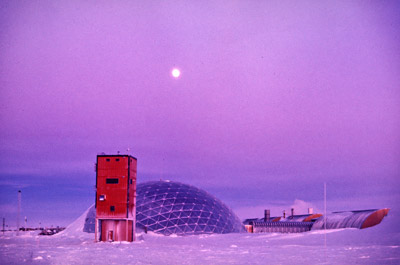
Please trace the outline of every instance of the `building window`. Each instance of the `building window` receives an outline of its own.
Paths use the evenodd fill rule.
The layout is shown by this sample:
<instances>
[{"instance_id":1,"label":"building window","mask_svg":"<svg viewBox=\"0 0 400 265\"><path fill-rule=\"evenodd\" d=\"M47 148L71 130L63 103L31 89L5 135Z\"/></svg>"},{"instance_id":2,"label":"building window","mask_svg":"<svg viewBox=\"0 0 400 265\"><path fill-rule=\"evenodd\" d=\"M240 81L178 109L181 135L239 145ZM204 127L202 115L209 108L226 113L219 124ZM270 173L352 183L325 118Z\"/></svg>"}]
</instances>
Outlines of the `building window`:
<instances>
[{"instance_id":1,"label":"building window","mask_svg":"<svg viewBox=\"0 0 400 265\"><path fill-rule=\"evenodd\" d=\"M115 211L115 206L110 206L110 211L113 212Z\"/></svg>"},{"instance_id":2,"label":"building window","mask_svg":"<svg viewBox=\"0 0 400 265\"><path fill-rule=\"evenodd\" d=\"M116 160L117 162L121 160L119 159L118 157Z\"/></svg>"},{"instance_id":3,"label":"building window","mask_svg":"<svg viewBox=\"0 0 400 265\"><path fill-rule=\"evenodd\" d=\"M108 158L105 160L108 162L110 162L110 159Z\"/></svg>"},{"instance_id":4,"label":"building window","mask_svg":"<svg viewBox=\"0 0 400 265\"><path fill-rule=\"evenodd\" d=\"M119 181L118 178L107 178L106 180L106 184L118 184Z\"/></svg>"},{"instance_id":5,"label":"building window","mask_svg":"<svg viewBox=\"0 0 400 265\"><path fill-rule=\"evenodd\" d=\"M130 184L132 184L132 179L130 179Z\"/></svg>"}]
</instances>

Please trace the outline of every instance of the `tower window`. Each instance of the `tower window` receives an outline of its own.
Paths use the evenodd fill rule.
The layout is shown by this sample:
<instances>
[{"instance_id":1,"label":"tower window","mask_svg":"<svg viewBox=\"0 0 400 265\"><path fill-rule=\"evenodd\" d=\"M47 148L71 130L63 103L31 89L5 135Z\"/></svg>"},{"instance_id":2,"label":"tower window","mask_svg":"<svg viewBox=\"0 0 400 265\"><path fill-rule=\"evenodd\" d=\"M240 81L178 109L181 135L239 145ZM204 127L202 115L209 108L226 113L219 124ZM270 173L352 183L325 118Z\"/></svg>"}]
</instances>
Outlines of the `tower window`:
<instances>
[{"instance_id":1,"label":"tower window","mask_svg":"<svg viewBox=\"0 0 400 265\"><path fill-rule=\"evenodd\" d=\"M119 182L118 178L107 178L106 180L106 184L118 184Z\"/></svg>"},{"instance_id":2,"label":"tower window","mask_svg":"<svg viewBox=\"0 0 400 265\"><path fill-rule=\"evenodd\" d=\"M110 159L108 158L105 160L108 162L110 162Z\"/></svg>"},{"instance_id":3,"label":"tower window","mask_svg":"<svg viewBox=\"0 0 400 265\"><path fill-rule=\"evenodd\" d=\"M115 206L110 206L110 211L113 212L115 211Z\"/></svg>"},{"instance_id":4,"label":"tower window","mask_svg":"<svg viewBox=\"0 0 400 265\"><path fill-rule=\"evenodd\" d=\"M117 162L121 160L119 159L118 157L116 160Z\"/></svg>"}]
</instances>

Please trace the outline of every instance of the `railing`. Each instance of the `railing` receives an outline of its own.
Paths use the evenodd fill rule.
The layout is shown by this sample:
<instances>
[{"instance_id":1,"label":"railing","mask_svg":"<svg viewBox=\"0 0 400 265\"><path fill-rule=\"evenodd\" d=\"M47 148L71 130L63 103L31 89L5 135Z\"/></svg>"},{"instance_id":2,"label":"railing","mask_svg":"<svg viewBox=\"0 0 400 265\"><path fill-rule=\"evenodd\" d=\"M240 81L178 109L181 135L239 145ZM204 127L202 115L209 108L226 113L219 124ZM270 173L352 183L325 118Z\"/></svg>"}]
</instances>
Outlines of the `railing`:
<instances>
[{"instance_id":1,"label":"railing","mask_svg":"<svg viewBox=\"0 0 400 265\"><path fill-rule=\"evenodd\" d=\"M272 232L283 233L298 233L310 231L313 225L313 222L251 222L253 233L268 233Z\"/></svg>"}]
</instances>

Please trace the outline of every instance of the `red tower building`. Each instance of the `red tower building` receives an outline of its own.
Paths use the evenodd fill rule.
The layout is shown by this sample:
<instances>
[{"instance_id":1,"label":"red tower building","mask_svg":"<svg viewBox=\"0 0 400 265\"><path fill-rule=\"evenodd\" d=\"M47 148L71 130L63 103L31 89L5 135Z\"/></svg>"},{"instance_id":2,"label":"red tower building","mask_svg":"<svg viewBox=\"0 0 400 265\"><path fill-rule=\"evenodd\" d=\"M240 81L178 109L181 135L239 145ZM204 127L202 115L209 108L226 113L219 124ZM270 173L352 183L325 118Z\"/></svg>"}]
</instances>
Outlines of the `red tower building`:
<instances>
[{"instance_id":1,"label":"red tower building","mask_svg":"<svg viewBox=\"0 0 400 265\"><path fill-rule=\"evenodd\" d=\"M106 241L135 241L136 212L136 189L137 167L137 159L129 155L98 155L96 167L96 205L95 240ZM100 236L97 235L100 230Z\"/></svg>"}]
</instances>

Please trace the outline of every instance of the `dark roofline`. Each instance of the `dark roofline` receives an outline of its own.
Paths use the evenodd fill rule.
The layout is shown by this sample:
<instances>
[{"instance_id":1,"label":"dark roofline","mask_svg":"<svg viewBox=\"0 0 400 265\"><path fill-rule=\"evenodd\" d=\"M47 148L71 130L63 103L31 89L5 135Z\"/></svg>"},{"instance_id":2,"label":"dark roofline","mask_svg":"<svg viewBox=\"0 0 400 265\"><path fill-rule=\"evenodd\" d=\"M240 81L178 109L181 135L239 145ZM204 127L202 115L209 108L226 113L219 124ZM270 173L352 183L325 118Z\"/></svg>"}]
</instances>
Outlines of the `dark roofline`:
<instances>
[{"instance_id":1,"label":"dark roofline","mask_svg":"<svg viewBox=\"0 0 400 265\"><path fill-rule=\"evenodd\" d=\"M122 154L116 155L109 155L103 154L105 155L101 154L103 155L97 155L97 157L130 157L136 160L137 160L137 158L131 155L126 155Z\"/></svg>"}]
</instances>

